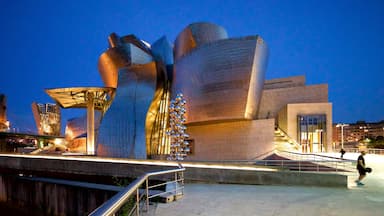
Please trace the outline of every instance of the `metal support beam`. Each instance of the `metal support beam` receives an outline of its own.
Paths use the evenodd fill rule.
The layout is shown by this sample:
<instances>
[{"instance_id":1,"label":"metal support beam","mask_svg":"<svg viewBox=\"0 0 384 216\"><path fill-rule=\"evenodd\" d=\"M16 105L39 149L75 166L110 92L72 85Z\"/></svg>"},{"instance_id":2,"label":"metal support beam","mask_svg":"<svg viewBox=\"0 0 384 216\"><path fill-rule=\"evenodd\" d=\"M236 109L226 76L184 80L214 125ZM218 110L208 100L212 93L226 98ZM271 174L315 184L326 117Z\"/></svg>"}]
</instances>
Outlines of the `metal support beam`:
<instances>
[{"instance_id":1,"label":"metal support beam","mask_svg":"<svg viewBox=\"0 0 384 216\"><path fill-rule=\"evenodd\" d=\"M87 102L87 142L86 147L88 156L89 155L94 155L95 153L95 144L94 135L95 131L94 126L94 96L93 92L87 92L86 98Z\"/></svg>"}]
</instances>

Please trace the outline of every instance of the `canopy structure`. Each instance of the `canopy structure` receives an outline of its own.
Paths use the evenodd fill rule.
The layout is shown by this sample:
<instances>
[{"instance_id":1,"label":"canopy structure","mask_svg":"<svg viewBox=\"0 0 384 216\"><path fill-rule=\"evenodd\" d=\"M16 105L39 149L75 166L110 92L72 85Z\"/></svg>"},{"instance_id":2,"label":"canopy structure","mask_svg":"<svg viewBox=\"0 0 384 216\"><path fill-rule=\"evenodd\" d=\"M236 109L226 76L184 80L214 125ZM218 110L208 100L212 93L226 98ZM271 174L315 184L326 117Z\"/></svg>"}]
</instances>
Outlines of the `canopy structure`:
<instances>
[{"instance_id":1,"label":"canopy structure","mask_svg":"<svg viewBox=\"0 0 384 216\"><path fill-rule=\"evenodd\" d=\"M69 108L87 108L87 154L91 155L95 155L95 143L94 138L95 134L94 125L94 109L99 110L103 113L107 110L110 104L113 99L115 92L115 88L107 87L74 87L72 88L65 88L45 89L46 93L64 109Z\"/></svg>"}]
</instances>

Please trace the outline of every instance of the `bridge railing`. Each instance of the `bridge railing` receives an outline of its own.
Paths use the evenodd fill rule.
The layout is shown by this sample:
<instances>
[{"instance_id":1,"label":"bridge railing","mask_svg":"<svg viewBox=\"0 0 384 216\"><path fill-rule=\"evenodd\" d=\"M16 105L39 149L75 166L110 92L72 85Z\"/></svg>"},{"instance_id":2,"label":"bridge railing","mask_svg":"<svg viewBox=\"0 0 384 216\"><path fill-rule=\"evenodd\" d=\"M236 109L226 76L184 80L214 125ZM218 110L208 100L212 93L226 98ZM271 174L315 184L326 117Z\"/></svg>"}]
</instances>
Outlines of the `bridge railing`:
<instances>
[{"instance_id":1,"label":"bridge railing","mask_svg":"<svg viewBox=\"0 0 384 216\"><path fill-rule=\"evenodd\" d=\"M149 200L152 198L159 197L167 193L171 193L175 195L175 196L184 194L184 173L185 169L180 164L178 169L174 169L147 173L138 178L133 182L106 202L89 214L89 215L94 216L108 216L117 214L118 216L120 210L126 205L128 206L127 211L122 214L127 215L140 215L140 213L145 212L149 210ZM173 175L171 180L159 184L149 185L149 178L155 176L163 176L168 174ZM156 193L155 188L159 188L167 185L173 185L172 190L163 191ZM150 190L155 191L155 193L150 194Z\"/></svg>"},{"instance_id":2,"label":"bridge railing","mask_svg":"<svg viewBox=\"0 0 384 216\"><path fill-rule=\"evenodd\" d=\"M338 158L340 157L335 157L324 155L312 153L301 153L285 151L278 151L278 154L288 158L292 160L294 160L313 163L316 168L323 167L328 167L335 168L337 172L342 171L354 171L355 169L356 161L352 160L344 159Z\"/></svg>"},{"instance_id":3,"label":"bridge railing","mask_svg":"<svg viewBox=\"0 0 384 216\"><path fill-rule=\"evenodd\" d=\"M345 160L346 161L326 160L260 160L255 162L256 165L269 166L275 167L284 170L303 172L333 172L340 173L349 172L353 170L352 168L353 166L352 162Z\"/></svg>"},{"instance_id":4,"label":"bridge railing","mask_svg":"<svg viewBox=\"0 0 384 216\"><path fill-rule=\"evenodd\" d=\"M366 148L368 149L364 149L366 153L371 154L380 154L380 155L384 154L384 149L372 148ZM347 152L354 153L360 153L362 149L356 148L345 148L343 149ZM334 150L337 152L338 152L341 150L339 149Z\"/></svg>"}]
</instances>

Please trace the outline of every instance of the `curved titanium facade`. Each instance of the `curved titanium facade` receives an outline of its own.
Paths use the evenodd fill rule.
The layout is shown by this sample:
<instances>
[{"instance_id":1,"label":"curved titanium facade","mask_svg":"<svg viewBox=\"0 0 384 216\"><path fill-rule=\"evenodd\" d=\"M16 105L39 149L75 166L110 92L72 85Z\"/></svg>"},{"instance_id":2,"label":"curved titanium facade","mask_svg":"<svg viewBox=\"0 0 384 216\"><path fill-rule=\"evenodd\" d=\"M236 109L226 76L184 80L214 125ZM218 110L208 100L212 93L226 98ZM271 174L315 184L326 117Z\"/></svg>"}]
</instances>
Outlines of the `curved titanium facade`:
<instances>
[{"instance_id":1,"label":"curved titanium facade","mask_svg":"<svg viewBox=\"0 0 384 216\"><path fill-rule=\"evenodd\" d=\"M146 128L146 118L148 110L152 102L156 88L156 68L154 62L144 65L137 65L126 68L119 71L118 86L114 100L104 117L100 126L99 131L97 151L97 155L102 156L124 157L142 159L147 159L145 130Z\"/></svg>"},{"instance_id":2,"label":"curved titanium facade","mask_svg":"<svg viewBox=\"0 0 384 216\"><path fill-rule=\"evenodd\" d=\"M110 48L99 58L99 71L106 86L111 87L117 87L114 99L104 116L100 125L96 151L98 156L136 158L143 159L148 157L153 158L169 153L169 140L165 133L168 126L168 109L172 87L172 94L182 93L187 101L187 123L223 120L252 119L256 118L264 81L264 75L267 63L268 49L265 43L259 36L255 36L233 39L229 39L225 29L217 25L209 23L196 23L188 26L176 38L174 49L164 36L150 46L132 35L120 37L112 33L109 38Z\"/></svg>"},{"instance_id":3,"label":"curved titanium facade","mask_svg":"<svg viewBox=\"0 0 384 216\"><path fill-rule=\"evenodd\" d=\"M254 119L256 118L264 82L264 76L267 64L268 54L268 49L264 41L258 36L247 37L234 39L220 40L197 47L191 52L175 62L175 71L173 87L173 93L177 93L182 92L187 102L187 123L221 120L248 119Z\"/></svg>"},{"instance_id":4,"label":"curved titanium facade","mask_svg":"<svg viewBox=\"0 0 384 216\"><path fill-rule=\"evenodd\" d=\"M208 23L194 23L186 27L178 36L175 41L175 51L174 49L175 60L176 60L189 53L195 48L204 44L210 43L222 39L227 39L228 35L226 31L223 27L214 24Z\"/></svg>"},{"instance_id":5,"label":"curved titanium facade","mask_svg":"<svg viewBox=\"0 0 384 216\"><path fill-rule=\"evenodd\" d=\"M133 63L136 64L146 64L152 61L152 57L149 52L148 47L142 42L133 35L126 36L122 38L119 37L114 33L109 36L108 41L109 39L110 48L100 56L98 64L98 68L102 79L106 87L111 87L116 88L117 84L118 73L119 69L128 66Z\"/></svg>"},{"instance_id":6,"label":"curved titanium facade","mask_svg":"<svg viewBox=\"0 0 384 216\"><path fill-rule=\"evenodd\" d=\"M120 38L117 35L113 34L109 37L110 47L106 52L102 54L99 60L99 70L106 86L117 86L115 98L109 109L105 114L100 126L97 144L97 155L102 156L135 158L144 159L148 156L163 154L167 153L167 148L165 144L165 133L167 122L167 113L169 97L169 86L167 74L169 69L166 64L171 62L169 56L172 52L171 47L164 37L155 43L152 50L143 42L133 36L127 36Z\"/></svg>"}]
</instances>

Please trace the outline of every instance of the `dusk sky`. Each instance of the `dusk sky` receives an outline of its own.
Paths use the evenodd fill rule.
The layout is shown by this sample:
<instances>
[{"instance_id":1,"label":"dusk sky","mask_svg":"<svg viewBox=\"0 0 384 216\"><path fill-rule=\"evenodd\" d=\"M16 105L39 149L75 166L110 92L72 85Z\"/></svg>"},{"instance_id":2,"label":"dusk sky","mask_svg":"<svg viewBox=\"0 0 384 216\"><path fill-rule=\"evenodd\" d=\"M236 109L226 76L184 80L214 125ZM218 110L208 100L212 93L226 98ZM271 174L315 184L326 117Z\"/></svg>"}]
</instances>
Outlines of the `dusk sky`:
<instances>
[{"instance_id":1,"label":"dusk sky","mask_svg":"<svg viewBox=\"0 0 384 216\"><path fill-rule=\"evenodd\" d=\"M98 58L108 47L107 38L110 33L114 32L121 36L132 34L147 42L152 43L164 35L173 43L176 37L188 24L201 21L215 23L225 28L231 38L252 35L260 35L268 44L270 51L269 62L266 74L266 79L305 75L307 84L328 84L329 102L333 103L333 123L352 123L362 119L369 122L384 120L384 1L363 0L303 1L274 0L258 1L254 0L244 1L240 0L142 1L125 0L121 1L80 1L2 0L0 4L1 53L0 60L1 69L0 90L7 98L7 116L13 127L25 131L36 131L31 106L32 102L45 103L54 102L43 90L48 88L91 86L103 86L97 67ZM68 110L62 110L63 123L69 118L85 115L85 110Z\"/></svg>"}]
</instances>

